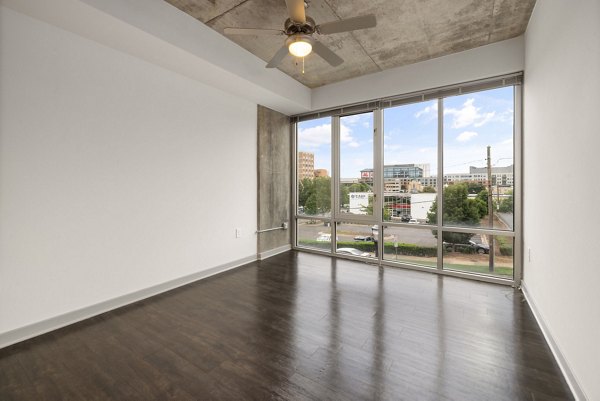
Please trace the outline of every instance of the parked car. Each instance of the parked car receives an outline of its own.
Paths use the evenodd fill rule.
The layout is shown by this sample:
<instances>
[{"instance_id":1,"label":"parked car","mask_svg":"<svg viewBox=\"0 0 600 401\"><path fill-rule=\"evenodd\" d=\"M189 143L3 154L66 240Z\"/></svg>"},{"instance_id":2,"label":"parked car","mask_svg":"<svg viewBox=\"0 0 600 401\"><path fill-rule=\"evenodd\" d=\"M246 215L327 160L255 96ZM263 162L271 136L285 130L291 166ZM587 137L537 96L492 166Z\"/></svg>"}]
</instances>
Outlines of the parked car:
<instances>
[{"instance_id":1,"label":"parked car","mask_svg":"<svg viewBox=\"0 0 600 401\"><path fill-rule=\"evenodd\" d=\"M317 237L316 241L319 242L331 242L331 234L321 234ZM338 236L337 238L336 236L336 240L339 240Z\"/></svg>"},{"instance_id":2,"label":"parked car","mask_svg":"<svg viewBox=\"0 0 600 401\"><path fill-rule=\"evenodd\" d=\"M331 242L331 234L322 234L318 236L316 240L318 242Z\"/></svg>"},{"instance_id":3,"label":"parked car","mask_svg":"<svg viewBox=\"0 0 600 401\"><path fill-rule=\"evenodd\" d=\"M453 243L443 242L444 249L449 252L460 251L464 249L468 249L470 251L475 252L479 254L489 254L489 246L485 244L477 243L471 240L469 240L468 244Z\"/></svg>"},{"instance_id":4,"label":"parked car","mask_svg":"<svg viewBox=\"0 0 600 401\"><path fill-rule=\"evenodd\" d=\"M343 254L347 254L355 256L370 256L369 252L364 252L360 250L353 248L340 248L335 251L338 253Z\"/></svg>"},{"instance_id":5,"label":"parked car","mask_svg":"<svg viewBox=\"0 0 600 401\"><path fill-rule=\"evenodd\" d=\"M402 215L401 218L401 222L408 222L413 218L409 215Z\"/></svg>"},{"instance_id":6,"label":"parked car","mask_svg":"<svg viewBox=\"0 0 600 401\"><path fill-rule=\"evenodd\" d=\"M413 218L412 218L410 219L409 219L408 223L411 224L419 224L418 220Z\"/></svg>"},{"instance_id":7,"label":"parked car","mask_svg":"<svg viewBox=\"0 0 600 401\"><path fill-rule=\"evenodd\" d=\"M471 240L469 240L469 244L477 253L482 254L489 254L489 245L477 243Z\"/></svg>"},{"instance_id":8,"label":"parked car","mask_svg":"<svg viewBox=\"0 0 600 401\"><path fill-rule=\"evenodd\" d=\"M355 241L359 241L372 242L374 241L374 237L370 236L355 236L354 239Z\"/></svg>"}]
</instances>

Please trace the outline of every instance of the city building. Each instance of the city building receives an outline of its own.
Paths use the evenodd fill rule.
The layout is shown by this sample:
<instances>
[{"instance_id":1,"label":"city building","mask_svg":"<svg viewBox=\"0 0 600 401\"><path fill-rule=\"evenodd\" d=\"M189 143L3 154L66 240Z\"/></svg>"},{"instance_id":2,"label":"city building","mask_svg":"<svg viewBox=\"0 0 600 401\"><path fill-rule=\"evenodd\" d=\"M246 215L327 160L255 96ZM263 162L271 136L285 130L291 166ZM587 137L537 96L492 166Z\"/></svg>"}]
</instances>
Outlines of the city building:
<instances>
[{"instance_id":1,"label":"city building","mask_svg":"<svg viewBox=\"0 0 600 401\"><path fill-rule=\"evenodd\" d=\"M425 177L429 176L429 171L430 169L429 164L394 164L392 165L384 165L384 180L390 180L394 179L407 181L405 180L421 177ZM373 177L373 169L369 168L360 170L360 178L362 182L372 183Z\"/></svg>"},{"instance_id":2,"label":"city building","mask_svg":"<svg viewBox=\"0 0 600 401\"><path fill-rule=\"evenodd\" d=\"M502 167L491 167L492 185L497 186L506 187L510 187L514 185L514 169L513 165ZM470 169L470 174L474 177L485 177L485 181L487 182L487 167L480 168L471 166Z\"/></svg>"},{"instance_id":3,"label":"city building","mask_svg":"<svg viewBox=\"0 0 600 401\"><path fill-rule=\"evenodd\" d=\"M329 177L328 170L326 169L315 169L314 172L314 177Z\"/></svg>"},{"instance_id":4,"label":"city building","mask_svg":"<svg viewBox=\"0 0 600 401\"><path fill-rule=\"evenodd\" d=\"M314 154L309 152L298 152L298 181L307 178L315 178L314 159Z\"/></svg>"},{"instance_id":5,"label":"city building","mask_svg":"<svg viewBox=\"0 0 600 401\"><path fill-rule=\"evenodd\" d=\"M384 165L384 187L386 192L421 192L422 188L428 186L436 188L437 184L437 177L434 175L425 175L423 171L429 171L429 164L407 164L403 165ZM487 167L479 168L471 166L468 173L449 173L444 175L444 185L450 185L462 182L470 182L488 185ZM504 167L492 167L492 185L496 187L512 187L514 183L513 173L514 169L512 165ZM373 169L364 169L360 171L360 181L371 184L373 183Z\"/></svg>"}]
</instances>

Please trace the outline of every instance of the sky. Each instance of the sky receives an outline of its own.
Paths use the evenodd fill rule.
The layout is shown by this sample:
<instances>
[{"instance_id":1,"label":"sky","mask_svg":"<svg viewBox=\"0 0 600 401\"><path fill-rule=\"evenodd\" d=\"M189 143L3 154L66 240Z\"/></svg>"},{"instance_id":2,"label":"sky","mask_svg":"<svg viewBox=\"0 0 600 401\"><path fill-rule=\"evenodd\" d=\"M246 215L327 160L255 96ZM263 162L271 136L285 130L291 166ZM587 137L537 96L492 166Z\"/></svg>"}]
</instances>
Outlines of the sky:
<instances>
[{"instance_id":1,"label":"sky","mask_svg":"<svg viewBox=\"0 0 600 401\"><path fill-rule=\"evenodd\" d=\"M492 167L507 166L513 164L513 87L506 87L497 89L444 98L444 174L455 173L468 173L469 166L486 167L486 146L491 145ZM437 148L438 106L436 100L384 109L384 164L430 163L431 175L437 175ZM359 178L361 169L373 167L373 121L372 112L344 117L340 118L340 161L342 178ZM298 138L298 150L315 154L315 168L325 168L331 176L331 118L328 117L299 123Z\"/></svg>"}]
</instances>

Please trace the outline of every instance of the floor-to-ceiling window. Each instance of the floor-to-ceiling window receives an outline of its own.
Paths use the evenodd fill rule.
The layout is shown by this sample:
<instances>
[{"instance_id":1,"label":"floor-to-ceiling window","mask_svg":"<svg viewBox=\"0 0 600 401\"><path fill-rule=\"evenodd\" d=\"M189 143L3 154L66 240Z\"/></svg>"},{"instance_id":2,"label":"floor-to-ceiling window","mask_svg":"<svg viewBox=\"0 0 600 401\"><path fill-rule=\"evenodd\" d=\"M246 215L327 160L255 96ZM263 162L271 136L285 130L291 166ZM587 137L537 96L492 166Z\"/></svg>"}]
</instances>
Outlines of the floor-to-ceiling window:
<instances>
[{"instance_id":1,"label":"floor-to-ceiling window","mask_svg":"<svg viewBox=\"0 0 600 401\"><path fill-rule=\"evenodd\" d=\"M330 251L332 246L331 237L332 181L331 177L332 165L332 132L331 117L305 121L297 124L296 135L296 186L297 190L295 210L297 215L296 222L296 243L300 246Z\"/></svg>"},{"instance_id":2,"label":"floor-to-ceiling window","mask_svg":"<svg viewBox=\"0 0 600 401\"><path fill-rule=\"evenodd\" d=\"M430 270L461 276L472 275L492 281L520 279L519 247L520 235L520 89L521 75L509 76L448 87L437 90L382 100L299 117L296 124L296 247L317 250L389 264Z\"/></svg>"}]
</instances>

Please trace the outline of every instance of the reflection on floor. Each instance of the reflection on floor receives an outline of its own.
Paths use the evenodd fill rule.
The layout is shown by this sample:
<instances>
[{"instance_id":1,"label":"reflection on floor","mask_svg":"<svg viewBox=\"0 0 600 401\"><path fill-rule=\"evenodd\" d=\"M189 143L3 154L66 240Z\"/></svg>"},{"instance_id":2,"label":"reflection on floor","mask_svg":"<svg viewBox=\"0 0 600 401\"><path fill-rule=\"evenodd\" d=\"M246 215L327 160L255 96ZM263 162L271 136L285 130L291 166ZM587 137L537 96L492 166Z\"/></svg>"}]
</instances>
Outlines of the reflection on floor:
<instances>
[{"instance_id":1,"label":"reflection on floor","mask_svg":"<svg viewBox=\"0 0 600 401\"><path fill-rule=\"evenodd\" d=\"M127 400L243 400L247 399L318 400L572 400L567 386L522 295L507 287L392 268L378 268L368 264L306 253L288 252L184 287L16 345L0 351L0 400L85 400L104 399Z\"/></svg>"}]
</instances>

